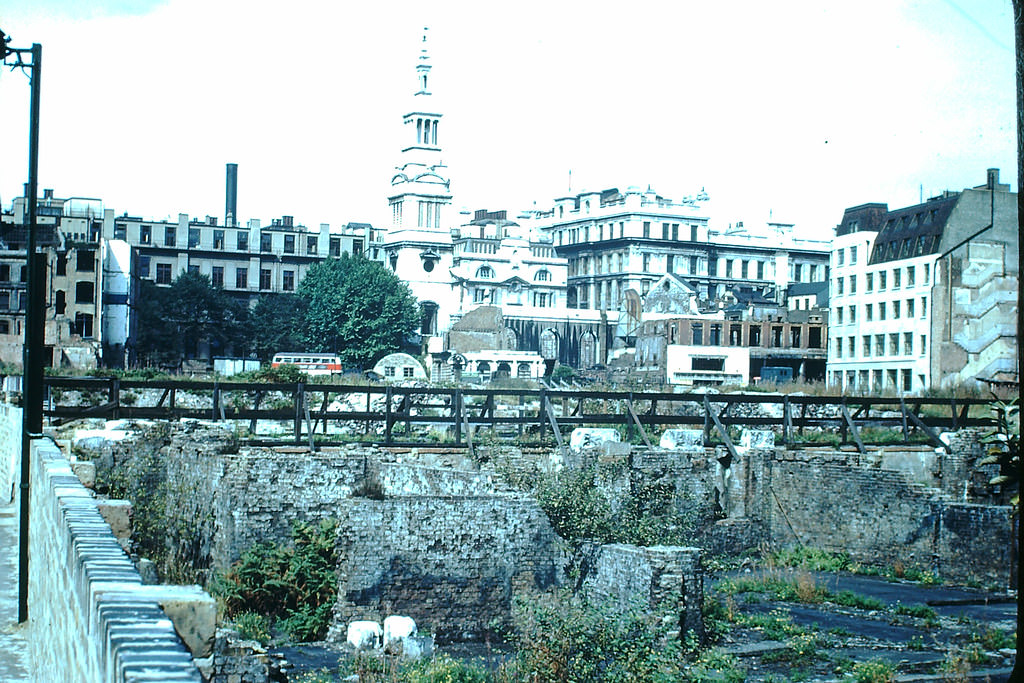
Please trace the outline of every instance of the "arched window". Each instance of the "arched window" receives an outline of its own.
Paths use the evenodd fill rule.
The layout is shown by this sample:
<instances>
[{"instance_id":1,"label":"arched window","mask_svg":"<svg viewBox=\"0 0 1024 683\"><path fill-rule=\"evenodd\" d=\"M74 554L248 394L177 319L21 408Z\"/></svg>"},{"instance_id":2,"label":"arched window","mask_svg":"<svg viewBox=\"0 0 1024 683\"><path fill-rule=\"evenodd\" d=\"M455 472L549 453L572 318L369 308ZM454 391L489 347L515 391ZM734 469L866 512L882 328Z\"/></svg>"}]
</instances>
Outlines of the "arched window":
<instances>
[{"instance_id":1,"label":"arched window","mask_svg":"<svg viewBox=\"0 0 1024 683\"><path fill-rule=\"evenodd\" d=\"M581 368L588 368L594 366L597 362L597 340L593 333L587 332L582 337L580 343L580 357L579 362Z\"/></svg>"},{"instance_id":2,"label":"arched window","mask_svg":"<svg viewBox=\"0 0 1024 683\"><path fill-rule=\"evenodd\" d=\"M488 266L481 266L476 273L476 277L479 279L494 279L494 272L492 268Z\"/></svg>"},{"instance_id":3,"label":"arched window","mask_svg":"<svg viewBox=\"0 0 1024 683\"><path fill-rule=\"evenodd\" d=\"M426 335L432 335L437 333L438 315L438 304L431 301L425 301L421 303L421 334Z\"/></svg>"},{"instance_id":4,"label":"arched window","mask_svg":"<svg viewBox=\"0 0 1024 683\"><path fill-rule=\"evenodd\" d=\"M540 336L540 355L547 360L554 360L558 359L559 353L559 343L558 336L552 329L545 329Z\"/></svg>"},{"instance_id":5,"label":"arched window","mask_svg":"<svg viewBox=\"0 0 1024 683\"><path fill-rule=\"evenodd\" d=\"M547 270L539 270L535 275L534 280L540 282L546 282L551 280L551 273Z\"/></svg>"}]
</instances>

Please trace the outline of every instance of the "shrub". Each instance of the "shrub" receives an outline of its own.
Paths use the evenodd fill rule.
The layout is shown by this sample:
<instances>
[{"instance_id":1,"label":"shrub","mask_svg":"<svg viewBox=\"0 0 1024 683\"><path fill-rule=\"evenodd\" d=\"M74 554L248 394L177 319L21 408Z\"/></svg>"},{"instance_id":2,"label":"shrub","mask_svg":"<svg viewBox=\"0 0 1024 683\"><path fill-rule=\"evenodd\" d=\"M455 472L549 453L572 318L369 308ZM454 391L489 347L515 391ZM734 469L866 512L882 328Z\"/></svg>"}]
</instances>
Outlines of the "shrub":
<instances>
[{"instance_id":1,"label":"shrub","mask_svg":"<svg viewBox=\"0 0 1024 683\"><path fill-rule=\"evenodd\" d=\"M876 658L855 664L852 669L851 676L852 680L858 683L893 683L896 679L896 675L895 670L892 664L885 660Z\"/></svg>"},{"instance_id":2,"label":"shrub","mask_svg":"<svg viewBox=\"0 0 1024 683\"><path fill-rule=\"evenodd\" d=\"M682 659L678 638L668 636L668 626L660 617L637 610L623 610L595 604L572 597L567 592L515 601L513 608L513 641L517 648L517 656L507 672L513 680L528 680L540 683L560 681L662 681L678 680Z\"/></svg>"},{"instance_id":3,"label":"shrub","mask_svg":"<svg viewBox=\"0 0 1024 683\"><path fill-rule=\"evenodd\" d=\"M265 616L282 629L294 640L302 642L322 639L329 624L337 588L337 557L335 547L335 520L323 520L317 525L299 523L293 527L291 548L270 542L259 543L248 549L226 574L217 577L212 586L212 592L223 600L229 617L252 611Z\"/></svg>"},{"instance_id":4,"label":"shrub","mask_svg":"<svg viewBox=\"0 0 1024 683\"><path fill-rule=\"evenodd\" d=\"M266 616L253 612L242 612L235 617L233 621L235 627L240 637L250 640L255 640L264 645L268 644L271 640L271 636L269 628L269 621Z\"/></svg>"}]
</instances>

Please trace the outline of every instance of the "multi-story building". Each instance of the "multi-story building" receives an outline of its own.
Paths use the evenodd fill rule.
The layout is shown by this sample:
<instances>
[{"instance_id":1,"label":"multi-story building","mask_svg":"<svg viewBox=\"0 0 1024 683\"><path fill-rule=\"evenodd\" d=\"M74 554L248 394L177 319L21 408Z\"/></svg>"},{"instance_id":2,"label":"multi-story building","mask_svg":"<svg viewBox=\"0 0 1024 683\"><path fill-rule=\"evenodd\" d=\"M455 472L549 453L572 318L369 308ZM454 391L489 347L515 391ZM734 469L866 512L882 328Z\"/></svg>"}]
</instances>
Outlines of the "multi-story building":
<instances>
[{"instance_id":1,"label":"multi-story building","mask_svg":"<svg viewBox=\"0 0 1024 683\"><path fill-rule=\"evenodd\" d=\"M996 379L1016 372L1017 211L1016 196L1007 185L998 183L998 169L989 169L986 184L958 192L946 192L923 203L890 211L885 204L867 204L847 209L837 229L831 255L830 340L828 352L828 383L843 389L919 392L933 386L975 382L977 378Z\"/></svg>"},{"instance_id":2,"label":"multi-story building","mask_svg":"<svg viewBox=\"0 0 1024 683\"><path fill-rule=\"evenodd\" d=\"M653 192L631 188L624 192L612 189L556 199L554 208L529 214L539 228L551 234L556 253L567 258L569 270L567 298L569 307L613 311L619 310L629 289L646 296L653 283L667 273L677 274L698 292L705 308L738 286L753 287L781 303L787 285L794 282L827 282L828 243L795 237L791 224L771 223L762 230L751 230L740 222L720 231L713 229L701 208L706 194L674 202Z\"/></svg>"},{"instance_id":3,"label":"multi-story building","mask_svg":"<svg viewBox=\"0 0 1024 683\"><path fill-rule=\"evenodd\" d=\"M312 264L331 257L340 257L342 253L379 255L379 236L370 224L350 223L333 229L324 222L316 231L294 223L291 215L273 220L269 226L263 226L258 219L250 219L245 226L219 225L216 216L191 220L187 214L179 214L177 221L156 221L125 215L116 218L110 213L103 222L103 239L124 240L134 249L137 261L136 272L139 278L151 280L160 285L169 285L181 272L190 271L209 276L212 284L239 298L250 300L264 293L293 293Z\"/></svg>"}]
</instances>

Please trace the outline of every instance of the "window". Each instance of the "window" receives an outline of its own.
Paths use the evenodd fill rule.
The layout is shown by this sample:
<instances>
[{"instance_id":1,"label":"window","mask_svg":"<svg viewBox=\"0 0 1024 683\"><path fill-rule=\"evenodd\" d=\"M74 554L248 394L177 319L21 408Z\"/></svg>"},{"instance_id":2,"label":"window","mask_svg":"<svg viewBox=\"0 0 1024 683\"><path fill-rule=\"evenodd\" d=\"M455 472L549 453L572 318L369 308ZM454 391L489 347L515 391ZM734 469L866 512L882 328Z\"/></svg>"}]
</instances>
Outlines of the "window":
<instances>
[{"instance_id":1,"label":"window","mask_svg":"<svg viewBox=\"0 0 1024 683\"><path fill-rule=\"evenodd\" d=\"M876 334L875 337L874 347L875 355L880 356L884 355L885 334Z\"/></svg>"},{"instance_id":2,"label":"window","mask_svg":"<svg viewBox=\"0 0 1024 683\"><path fill-rule=\"evenodd\" d=\"M693 357L691 367L693 371L707 371L722 372L724 369L724 358Z\"/></svg>"},{"instance_id":3,"label":"window","mask_svg":"<svg viewBox=\"0 0 1024 683\"><path fill-rule=\"evenodd\" d=\"M188 248L194 248L198 246L200 242L200 229L196 228L189 228L188 233Z\"/></svg>"},{"instance_id":4,"label":"window","mask_svg":"<svg viewBox=\"0 0 1024 683\"><path fill-rule=\"evenodd\" d=\"M403 372L403 378L413 378L414 374L414 368L407 366L402 368Z\"/></svg>"},{"instance_id":5,"label":"window","mask_svg":"<svg viewBox=\"0 0 1024 683\"><path fill-rule=\"evenodd\" d=\"M329 255L333 257L340 257L341 253L341 239L338 237L331 237L329 240Z\"/></svg>"},{"instance_id":6,"label":"window","mask_svg":"<svg viewBox=\"0 0 1024 683\"><path fill-rule=\"evenodd\" d=\"M222 288L224 285L224 270L223 266L213 266L211 272L211 284L215 287Z\"/></svg>"},{"instance_id":7,"label":"window","mask_svg":"<svg viewBox=\"0 0 1024 683\"><path fill-rule=\"evenodd\" d=\"M882 271L878 273L878 289L881 291L887 289L887 283L886 272Z\"/></svg>"},{"instance_id":8,"label":"window","mask_svg":"<svg viewBox=\"0 0 1024 683\"><path fill-rule=\"evenodd\" d=\"M482 288L474 288L473 293L473 303L483 303L486 299L486 294L487 290Z\"/></svg>"},{"instance_id":9,"label":"window","mask_svg":"<svg viewBox=\"0 0 1024 683\"><path fill-rule=\"evenodd\" d=\"M711 324L710 327L710 335L709 344L715 346L721 345L722 329L722 324Z\"/></svg>"},{"instance_id":10,"label":"window","mask_svg":"<svg viewBox=\"0 0 1024 683\"><path fill-rule=\"evenodd\" d=\"M242 251L248 251L249 248L248 233L249 232L241 231L236 234L236 240L237 250Z\"/></svg>"},{"instance_id":11,"label":"window","mask_svg":"<svg viewBox=\"0 0 1024 683\"><path fill-rule=\"evenodd\" d=\"M740 346L742 343L741 339L742 327L741 325L731 325L729 333L729 346Z\"/></svg>"},{"instance_id":12,"label":"window","mask_svg":"<svg viewBox=\"0 0 1024 683\"><path fill-rule=\"evenodd\" d=\"M851 305L848 309L849 315L849 322L852 324L856 323L856 310L857 310L855 305Z\"/></svg>"},{"instance_id":13,"label":"window","mask_svg":"<svg viewBox=\"0 0 1024 683\"><path fill-rule=\"evenodd\" d=\"M772 326L772 346L780 349L783 345L782 341L783 339L783 326Z\"/></svg>"},{"instance_id":14,"label":"window","mask_svg":"<svg viewBox=\"0 0 1024 683\"><path fill-rule=\"evenodd\" d=\"M790 348L801 348L801 327L797 326L790 327Z\"/></svg>"},{"instance_id":15,"label":"window","mask_svg":"<svg viewBox=\"0 0 1024 683\"><path fill-rule=\"evenodd\" d=\"M284 237L284 253L291 254L295 253L295 235L291 234L285 234Z\"/></svg>"},{"instance_id":16,"label":"window","mask_svg":"<svg viewBox=\"0 0 1024 683\"><path fill-rule=\"evenodd\" d=\"M703 345L703 325L700 323L693 323L691 326L691 343L694 345Z\"/></svg>"},{"instance_id":17,"label":"window","mask_svg":"<svg viewBox=\"0 0 1024 683\"><path fill-rule=\"evenodd\" d=\"M899 319L901 316L901 301L897 300L892 302L892 317L895 319Z\"/></svg>"},{"instance_id":18,"label":"window","mask_svg":"<svg viewBox=\"0 0 1024 683\"><path fill-rule=\"evenodd\" d=\"M886 320L887 316L887 306L885 302L878 302L878 312L879 320Z\"/></svg>"},{"instance_id":19,"label":"window","mask_svg":"<svg viewBox=\"0 0 1024 683\"><path fill-rule=\"evenodd\" d=\"M850 246L850 265L855 265L857 262L857 246Z\"/></svg>"},{"instance_id":20,"label":"window","mask_svg":"<svg viewBox=\"0 0 1024 683\"><path fill-rule=\"evenodd\" d=\"M170 247L174 247L176 244L176 226L166 226L164 233L164 246Z\"/></svg>"},{"instance_id":21,"label":"window","mask_svg":"<svg viewBox=\"0 0 1024 683\"><path fill-rule=\"evenodd\" d=\"M855 351L856 339L853 335L848 338L848 356L852 358L855 356Z\"/></svg>"},{"instance_id":22,"label":"window","mask_svg":"<svg viewBox=\"0 0 1024 683\"><path fill-rule=\"evenodd\" d=\"M844 294L844 279L841 277L836 279L836 292L839 296Z\"/></svg>"},{"instance_id":23,"label":"window","mask_svg":"<svg viewBox=\"0 0 1024 683\"><path fill-rule=\"evenodd\" d=\"M895 268L893 271L893 289L899 289L901 286L901 276L902 270L899 268Z\"/></svg>"},{"instance_id":24,"label":"window","mask_svg":"<svg viewBox=\"0 0 1024 683\"><path fill-rule=\"evenodd\" d=\"M271 233L267 232L261 232L260 239L260 252L270 252L272 249L272 237Z\"/></svg>"},{"instance_id":25,"label":"window","mask_svg":"<svg viewBox=\"0 0 1024 683\"><path fill-rule=\"evenodd\" d=\"M662 240L669 240L669 223L662 223Z\"/></svg>"},{"instance_id":26,"label":"window","mask_svg":"<svg viewBox=\"0 0 1024 683\"><path fill-rule=\"evenodd\" d=\"M65 276L67 271L67 254L61 253L57 255L55 271L55 275Z\"/></svg>"},{"instance_id":27,"label":"window","mask_svg":"<svg viewBox=\"0 0 1024 683\"><path fill-rule=\"evenodd\" d=\"M94 286L92 282L86 281L80 281L76 283L76 303L93 303L94 299Z\"/></svg>"},{"instance_id":28,"label":"window","mask_svg":"<svg viewBox=\"0 0 1024 683\"><path fill-rule=\"evenodd\" d=\"M836 322L839 326L843 324L843 307L837 307L836 312Z\"/></svg>"},{"instance_id":29,"label":"window","mask_svg":"<svg viewBox=\"0 0 1024 683\"><path fill-rule=\"evenodd\" d=\"M838 358L842 358L843 352L843 338L836 338L835 351L835 356Z\"/></svg>"},{"instance_id":30,"label":"window","mask_svg":"<svg viewBox=\"0 0 1024 683\"><path fill-rule=\"evenodd\" d=\"M757 326L751 326L749 329L749 346L756 347L761 345L761 328Z\"/></svg>"},{"instance_id":31,"label":"window","mask_svg":"<svg viewBox=\"0 0 1024 683\"><path fill-rule=\"evenodd\" d=\"M650 238L650 225L651 225L649 221L643 221L643 238Z\"/></svg>"},{"instance_id":32,"label":"window","mask_svg":"<svg viewBox=\"0 0 1024 683\"><path fill-rule=\"evenodd\" d=\"M930 264L923 264L923 284L928 285L930 278Z\"/></svg>"},{"instance_id":33,"label":"window","mask_svg":"<svg viewBox=\"0 0 1024 683\"><path fill-rule=\"evenodd\" d=\"M698 257L692 254L689 258L689 274L698 274Z\"/></svg>"},{"instance_id":34,"label":"window","mask_svg":"<svg viewBox=\"0 0 1024 683\"><path fill-rule=\"evenodd\" d=\"M643 254L643 259L642 268L643 272L650 272L650 254Z\"/></svg>"},{"instance_id":35,"label":"window","mask_svg":"<svg viewBox=\"0 0 1024 683\"><path fill-rule=\"evenodd\" d=\"M866 321L873 321L873 304L867 303L869 304L865 304L865 317Z\"/></svg>"},{"instance_id":36,"label":"window","mask_svg":"<svg viewBox=\"0 0 1024 683\"><path fill-rule=\"evenodd\" d=\"M167 263L158 263L156 266L156 284L171 284L171 264Z\"/></svg>"},{"instance_id":37,"label":"window","mask_svg":"<svg viewBox=\"0 0 1024 683\"><path fill-rule=\"evenodd\" d=\"M476 272L476 277L479 279L492 279L494 276L494 272L492 268L488 266L481 266Z\"/></svg>"},{"instance_id":38,"label":"window","mask_svg":"<svg viewBox=\"0 0 1024 683\"><path fill-rule=\"evenodd\" d=\"M0 320L0 334L10 334L10 322L7 320Z\"/></svg>"},{"instance_id":39,"label":"window","mask_svg":"<svg viewBox=\"0 0 1024 683\"><path fill-rule=\"evenodd\" d=\"M926 352L927 335L923 334L920 337L919 355L924 356Z\"/></svg>"},{"instance_id":40,"label":"window","mask_svg":"<svg viewBox=\"0 0 1024 683\"><path fill-rule=\"evenodd\" d=\"M150 244L152 240L152 227L148 225L142 225L140 228L140 243L145 244Z\"/></svg>"},{"instance_id":41,"label":"window","mask_svg":"<svg viewBox=\"0 0 1024 683\"><path fill-rule=\"evenodd\" d=\"M534 306L539 307L547 307L549 299L549 293L545 292L536 292L533 294Z\"/></svg>"},{"instance_id":42,"label":"window","mask_svg":"<svg viewBox=\"0 0 1024 683\"><path fill-rule=\"evenodd\" d=\"M914 308L915 300L912 298L908 298L906 301L906 314L908 318L914 317Z\"/></svg>"},{"instance_id":43,"label":"window","mask_svg":"<svg viewBox=\"0 0 1024 683\"><path fill-rule=\"evenodd\" d=\"M294 291L295 283L295 272L292 270L283 270L283 283L282 287L284 291L291 292L289 291Z\"/></svg>"},{"instance_id":44,"label":"window","mask_svg":"<svg viewBox=\"0 0 1024 683\"><path fill-rule=\"evenodd\" d=\"M260 281L259 286L261 290L267 290L271 289L271 269L260 269Z\"/></svg>"},{"instance_id":45,"label":"window","mask_svg":"<svg viewBox=\"0 0 1024 683\"><path fill-rule=\"evenodd\" d=\"M120 240L125 240L127 236L126 235L126 226L123 224L115 224L114 227L113 239Z\"/></svg>"},{"instance_id":46,"label":"window","mask_svg":"<svg viewBox=\"0 0 1024 683\"><path fill-rule=\"evenodd\" d=\"M384 373L386 377L394 377L395 375L395 367L393 366L386 366L384 369Z\"/></svg>"},{"instance_id":47,"label":"window","mask_svg":"<svg viewBox=\"0 0 1024 683\"><path fill-rule=\"evenodd\" d=\"M862 340L862 356L866 358L871 356L871 335L863 335Z\"/></svg>"},{"instance_id":48,"label":"window","mask_svg":"<svg viewBox=\"0 0 1024 683\"><path fill-rule=\"evenodd\" d=\"M698 237L698 225L690 225L690 241L697 241Z\"/></svg>"},{"instance_id":49,"label":"window","mask_svg":"<svg viewBox=\"0 0 1024 683\"><path fill-rule=\"evenodd\" d=\"M224 249L225 243L225 234L223 230L214 230L213 235L213 248L220 250Z\"/></svg>"},{"instance_id":50,"label":"window","mask_svg":"<svg viewBox=\"0 0 1024 683\"><path fill-rule=\"evenodd\" d=\"M677 241L679 238L679 224L672 224L671 228L672 238L673 241Z\"/></svg>"},{"instance_id":51,"label":"window","mask_svg":"<svg viewBox=\"0 0 1024 683\"><path fill-rule=\"evenodd\" d=\"M856 275L849 275L849 290L850 294L855 294L857 290L856 285L857 284Z\"/></svg>"},{"instance_id":52,"label":"window","mask_svg":"<svg viewBox=\"0 0 1024 683\"><path fill-rule=\"evenodd\" d=\"M139 256L139 269L138 276L144 278L148 278L150 275L150 268L151 258L148 256Z\"/></svg>"},{"instance_id":53,"label":"window","mask_svg":"<svg viewBox=\"0 0 1024 683\"><path fill-rule=\"evenodd\" d=\"M837 265L842 266L845 262L845 250L841 249L836 252L837 256Z\"/></svg>"},{"instance_id":54,"label":"window","mask_svg":"<svg viewBox=\"0 0 1024 683\"><path fill-rule=\"evenodd\" d=\"M237 289L248 289L248 282L247 267L237 267L236 272L235 285Z\"/></svg>"},{"instance_id":55,"label":"window","mask_svg":"<svg viewBox=\"0 0 1024 683\"><path fill-rule=\"evenodd\" d=\"M76 314L74 322L70 333L79 335L84 338L89 338L93 337L93 317L91 314L81 313L82 312Z\"/></svg>"},{"instance_id":56,"label":"window","mask_svg":"<svg viewBox=\"0 0 1024 683\"><path fill-rule=\"evenodd\" d=\"M913 287L915 284L916 273L915 272L915 266L907 266L907 277L906 279L907 287Z\"/></svg>"},{"instance_id":57,"label":"window","mask_svg":"<svg viewBox=\"0 0 1024 683\"><path fill-rule=\"evenodd\" d=\"M889 333L889 354L894 356L899 354L899 334L895 333Z\"/></svg>"},{"instance_id":58,"label":"window","mask_svg":"<svg viewBox=\"0 0 1024 683\"><path fill-rule=\"evenodd\" d=\"M920 317L925 318L927 314L927 297L920 297Z\"/></svg>"},{"instance_id":59,"label":"window","mask_svg":"<svg viewBox=\"0 0 1024 683\"><path fill-rule=\"evenodd\" d=\"M534 280L540 282L545 282L551 280L551 276L549 271L542 269L535 274Z\"/></svg>"},{"instance_id":60,"label":"window","mask_svg":"<svg viewBox=\"0 0 1024 683\"><path fill-rule=\"evenodd\" d=\"M91 250L79 250L76 254L76 268L78 272L95 272L95 252ZM25 281L24 276L21 281Z\"/></svg>"},{"instance_id":61,"label":"window","mask_svg":"<svg viewBox=\"0 0 1024 683\"><path fill-rule=\"evenodd\" d=\"M188 273L191 274L196 275L200 274L200 269L199 265L189 265L188 268Z\"/></svg>"},{"instance_id":62,"label":"window","mask_svg":"<svg viewBox=\"0 0 1024 683\"><path fill-rule=\"evenodd\" d=\"M758 260L757 265L757 279L764 279L764 262Z\"/></svg>"},{"instance_id":63,"label":"window","mask_svg":"<svg viewBox=\"0 0 1024 683\"><path fill-rule=\"evenodd\" d=\"M903 353L908 356L913 354L913 332L905 332L904 335L904 346Z\"/></svg>"},{"instance_id":64,"label":"window","mask_svg":"<svg viewBox=\"0 0 1024 683\"><path fill-rule=\"evenodd\" d=\"M311 255L316 255L318 251L318 237L314 236L307 236L306 254Z\"/></svg>"},{"instance_id":65,"label":"window","mask_svg":"<svg viewBox=\"0 0 1024 683\"><path fill-rule=\"evenodd\" d=\"M725 259L725 277L730 278L732 277L733 269L733 261L730 259Z\"/></svg>"},{"instance_id":66,"label":"window","mask_svg":"<svg viewBox=\"0 0 1024 683\"><path fill-rule=\"evenodd\" d=\"M873 292L873 273L867 273L865 276L865 292Z\"/></svg>"}]
</instances>

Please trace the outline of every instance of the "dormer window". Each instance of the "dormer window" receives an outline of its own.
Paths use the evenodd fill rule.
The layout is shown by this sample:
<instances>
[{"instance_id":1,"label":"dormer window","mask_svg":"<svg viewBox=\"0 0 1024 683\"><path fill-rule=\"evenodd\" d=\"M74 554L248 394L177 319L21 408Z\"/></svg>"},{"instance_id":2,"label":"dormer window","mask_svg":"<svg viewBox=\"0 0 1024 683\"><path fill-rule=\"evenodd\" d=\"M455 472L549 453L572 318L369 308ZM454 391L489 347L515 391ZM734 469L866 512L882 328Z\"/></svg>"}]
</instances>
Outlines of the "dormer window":
<instances>
[{"instance_id":1,"label":"dormer window","mask_svg":"<svg viewBox=\"0 0 1024 683\"><path fill-rule=\"evenodd\" d=\"M494 279L494 270L489 266L481 266L476 273L476 277L479 279Z\"/></svg>"}]
</instances>

